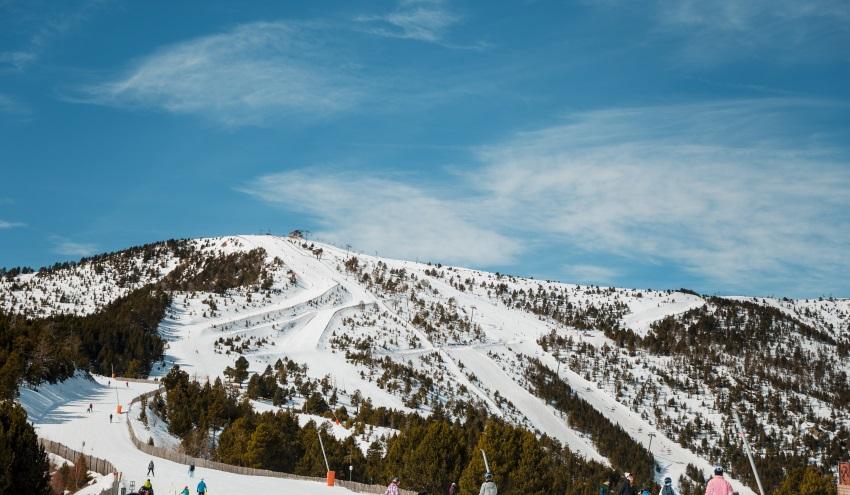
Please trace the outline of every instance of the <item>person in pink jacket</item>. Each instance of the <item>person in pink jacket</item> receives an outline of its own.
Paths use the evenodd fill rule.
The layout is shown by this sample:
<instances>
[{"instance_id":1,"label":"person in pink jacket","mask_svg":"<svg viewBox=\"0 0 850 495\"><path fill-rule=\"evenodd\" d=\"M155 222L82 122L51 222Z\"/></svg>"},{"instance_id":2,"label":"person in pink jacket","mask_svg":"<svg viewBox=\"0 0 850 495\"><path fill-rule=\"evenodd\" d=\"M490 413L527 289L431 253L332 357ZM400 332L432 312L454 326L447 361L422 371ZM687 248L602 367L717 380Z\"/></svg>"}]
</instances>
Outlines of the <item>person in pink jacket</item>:
<instances>
[{"instance_id":1,"label":"person in pink jacket","mask_svg":"<svg viewBox=\"0 0 850 495\"><path fill-rule=\"evenodd\" d=\"M398 477L394 477L384 493L384 495L399 495L400 493L399 485L400 481Z\"/></svg>"},{"instance_id":2,"label":"person in pink jacket","mask_svg":"<svg viewBox=\"0 0 850 495\"><path fill-rule=\"evenodd\" d=\"M706 488L705 495L733 495L734 493L732 486L725 478L723 468L718 466L714 471L714 477L707 483Z\"/></svg>"}]
</instances>

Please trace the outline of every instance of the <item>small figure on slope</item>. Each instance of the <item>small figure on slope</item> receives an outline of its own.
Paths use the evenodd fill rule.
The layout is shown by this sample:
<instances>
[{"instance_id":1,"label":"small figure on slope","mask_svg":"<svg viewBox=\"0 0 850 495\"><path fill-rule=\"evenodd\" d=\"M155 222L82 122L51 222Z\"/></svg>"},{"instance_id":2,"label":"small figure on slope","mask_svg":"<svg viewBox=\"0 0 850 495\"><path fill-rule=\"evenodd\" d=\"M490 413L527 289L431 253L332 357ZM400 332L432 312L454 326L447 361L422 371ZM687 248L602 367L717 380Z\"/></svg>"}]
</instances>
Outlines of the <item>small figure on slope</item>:
<instances>
[{"instance_id":1,"label":"small figure on slope","mask_svg":"<svg viewBox=\"0 0 850 495\"><path fill-rule=\"evenodd\" d=\"M154 493L150 479L147 479L138 492L139 495L154 495Z\"/></svg>"},{"instance_id":2,"label":"small figure on slope","mask_svg":"<svg viewBox=\"0 0 850 495\"><path fill-rule=\"evenodd\" d=\"M148 476L155 476L154 471L154 464L153 460L151 460L148 465L147 477Z\"/></svg>"},{"instance_id":3,"label":"small figure on slope","mask_svg":"<svg viewBox=\"0 0 850 495\"><path fill-rule=\"evenodd\" d=\"M664 484L660 492L659 491L659 495L675 495L675 493L672 487L672 480L669 476L664 479Z\"/></svg>"},{"instance_id":4,"label":"small figure on slope","mask_svg":"<svg viewBox=\"0 0 850 495\"><path fill-rule=\"evenodd\" d=\"M484 481L480 488L479 495L497 495L497 486L493 480L493 473L487 472L484 477Z\"/></svg>"},{"instance_id":5,"label":"small figure on slope","mask_svg":"<svg viewBox=\"0 0 850 495\"><path fill-rule=\"evenodd\" d=\"M198 495L205 495L207 492L207 487L205 482L203 478L202 478L198 484L197 487L197 491Z\"/></svg>"},{"instance_id":6,"label":"small figure on slope","mask_svg":"<svg viewBox=\"0 0 850 495\"><path fill-rule=\"evenodd\" d=\"M714 477L707 483L706 488L705 495L733 495L734 491L730 483L724 478L724 471L722 467L719 466L714 469Z\"/></svg>"},{"instance_id":7,"label":"small figure on slope","mask_svg":"<svg viewBox=\"0 0 850 495\"><path fill-rule=\"evenodd\" d=\"M394 477L391 481L384 493L384 495L400 495L399 485L400 481L398 477Z\"/></svg>"},{"instance_id":8,"label":"small figure on slope","mask_svg":"<svg viewBox=\"0 0 850 495\"><path fill-rule=\"evenodd\" d=\"M633 488L631 484L634 480L634 478L632 474L626 471L623 482L620 485L616 492L616 495L636 495L635 489Z\"/></svg>"},{"instance_id":9,"label":"small figure on slope","mask_svg":"<svg viewBox=\"0 0 850 495\"><path fill-rule=\"evenodd\" d=\"M190 495L190 490L188 489L188 485L185 485L183 489L180 493L179 495Z\"/></svg>"}]
</instances>

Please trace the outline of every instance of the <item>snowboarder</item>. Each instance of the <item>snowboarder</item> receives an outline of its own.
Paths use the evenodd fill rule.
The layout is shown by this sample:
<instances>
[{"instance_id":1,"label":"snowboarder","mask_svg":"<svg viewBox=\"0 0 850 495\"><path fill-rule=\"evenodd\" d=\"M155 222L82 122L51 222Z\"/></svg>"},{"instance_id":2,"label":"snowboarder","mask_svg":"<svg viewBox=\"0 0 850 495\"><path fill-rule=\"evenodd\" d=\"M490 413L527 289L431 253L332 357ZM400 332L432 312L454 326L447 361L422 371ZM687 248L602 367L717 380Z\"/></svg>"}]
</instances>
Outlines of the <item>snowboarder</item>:
<instances>
[{"instance_id":1,"label":"snowboarder","mask_svg":"<svg viewBox=\"0 0 850 495\"><path fill-rule=\"evenodd\" d=\"M717 466L714 471L714 477L707 483L706 488L705 495L733 495L733 489L730 483L724 478L724 472L723 467Z\"/></svg>"},{"instance_id":2,"label":"snowboarder","mask_svg":"<svg viewBox=\"0 0 850 495\"><path fill-rule=\"evenodd\" d=\"M664 484L660 492L659 491L659 495L675 495L675 493L672 487L672 480L669 476L664 479Z\"/></svg>"},{"instance_id":3,"label":"snowboarder","mask_svg":"<svg viewBox=\"0 0 850 495\"><path fill-rule=\"evenodd\" d=\"M194 462L191 462L191 463L188 470L188 474L190 478L193 478L195 470L195 466Z\"/></svg>"},{"instance_id":4,"label":"snowboarder","mask_svg":"<svg viewBox=\"0 0 850 495\"><path fill-rule=\"evenodd\" d=\"M394 477L391 481L383 495L400 495L399 484L400 481L398 477Z\"/></svg>"},{"instance_id":5,"label":"snowboarder","mask_svg":"<svg viewBox=\"0 0 850 495\"><path fill-rule=\"evenodd\" d=\"M617 490L616 495L636 495L635 491L631 484L635 480L632 474L626 471L623 481Z\"/></svg>"},{"instance_id":6,"label":"snowboarder","mask_svg":"<svg viewBox=\"0 0 850 495\"><path fill-rule=\"evenodd\" d=\"M497 486L493 480L493 473L487 472L484 477L484 481L480 488L479 495L497 495Z\"/></svg>"},{"instance_id":7,"label":"snowboarder","mask_svg":"<svg viewBox=\"0 0 850 495\"><path fill-rule=\"evenodd\" d=\"M181 491L179 495L190 495L190 492L188 488L188 485L186 485L182 491Z\"/></svg>"},{"instance_id":8,"label":"snowboarder","mask_svg":"<svg viewBox=\"0 0 850 495\"><path fill-rule=\"evenodd\" d=\"M202 478L198 484L197 487L197 491L198 495L205 495L207 492L207 487L203 478Z\"/></svg>"},{"instance_id":9,"label":"snowboarder","mask_svg":"<svg viewBox=\"0 0 850 495\"><path fill-rule=\"evenodd\" d=\"M458 487L456 483L452 482L448 490L448 495L457 495L458 493Z\"/></svg>"},{"instance_id":10,"label":"snowboarder","mask_svg":"<svg viewBox=\"0 0 850 495\"><path fill-rule=\"evenodd\" d=\"M151 460L148 465L148 469L147 474L149 476L155 476L154 471L154 464L153 460Z\"/></svg>"},{"instance_id":11,"label":"snowboarder","mask_svg":"<svg viewBox=\"0 0 850 495\"><path fill-rule=\"evenodd\" d=\"M150 479L147 479L138 492L139 495L154 495L154 493Z\"/></svg>"}]
</instances>

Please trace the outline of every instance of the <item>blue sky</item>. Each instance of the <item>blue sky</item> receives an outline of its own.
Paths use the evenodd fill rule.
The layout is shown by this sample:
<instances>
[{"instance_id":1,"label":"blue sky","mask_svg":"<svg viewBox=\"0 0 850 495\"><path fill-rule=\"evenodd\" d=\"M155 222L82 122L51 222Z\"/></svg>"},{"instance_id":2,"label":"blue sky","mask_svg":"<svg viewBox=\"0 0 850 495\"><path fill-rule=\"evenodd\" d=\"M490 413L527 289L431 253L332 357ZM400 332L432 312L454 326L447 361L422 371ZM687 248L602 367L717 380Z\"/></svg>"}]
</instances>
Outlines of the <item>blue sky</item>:
<instances>
[{"instance_id":1,"label":"blue sky","mask_svg":"<svg viewBox=\"0 0 850 495\"><path fill-rule=\"evenodd\" d=\"M0 266L42 265L165 238L308 229L316 237L381 255L446 262L563 281L652 288L689 287L706 293L798 296L850 296L850 4L842 0L703 1L454 2L450 1L338 2L51 2L0 0Z\"/></svg>"}]
</instances>

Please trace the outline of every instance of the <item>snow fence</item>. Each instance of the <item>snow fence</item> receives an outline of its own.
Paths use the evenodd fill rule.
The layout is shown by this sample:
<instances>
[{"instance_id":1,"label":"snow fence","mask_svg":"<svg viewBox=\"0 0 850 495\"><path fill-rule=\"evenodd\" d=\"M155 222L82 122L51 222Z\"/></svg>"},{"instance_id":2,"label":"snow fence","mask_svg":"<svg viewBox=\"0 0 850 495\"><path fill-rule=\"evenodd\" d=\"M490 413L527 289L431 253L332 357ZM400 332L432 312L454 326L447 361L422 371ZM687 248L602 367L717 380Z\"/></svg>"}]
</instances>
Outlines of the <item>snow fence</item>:
<instances>
[{"instance_id":1,"label":"snow fence","mask_svg":"<svg viewBox=\"0 0 850 495\"><path fill-rule=\"evenodd\" d=\"M152 446L138 439L132 427L132 421L126 421L130 437L132 442L137 449L150 455L186 465L194 464L198 467L249 476L259 476L326 483L326 478L304 476L276 471L232 465L201 458L194 457L162 447ZM335 484L355 492L381 495L385 492L386 487L336 479ZM133 409L132 405L140 402L143 398L148 399L159 393L165 393L164 387L136 396L130 403L127 414ZM400 490L400 495L417 495L418 492L410 490ZM124 381L126 379L120 378L118 380ZM149 382L145 380L135 380Z\"/></svg>"},{"instance_id":2,"label":"snow fence","mask_svg":"<svg viewBox=\"0 0 850 495\"><path fill-rule=\"evenodd\" d=\"M85 458L87 469L104 476L111 475L118 472L114 466L107 460L88 454L78 451L58 442L39 437L38 440L40 445L44 447L45 451L70 461L76 463L81 455ZM118 495L118 483L113 482L112 486L101 491L100 495Z\"/></svg>"}]
</instances>

